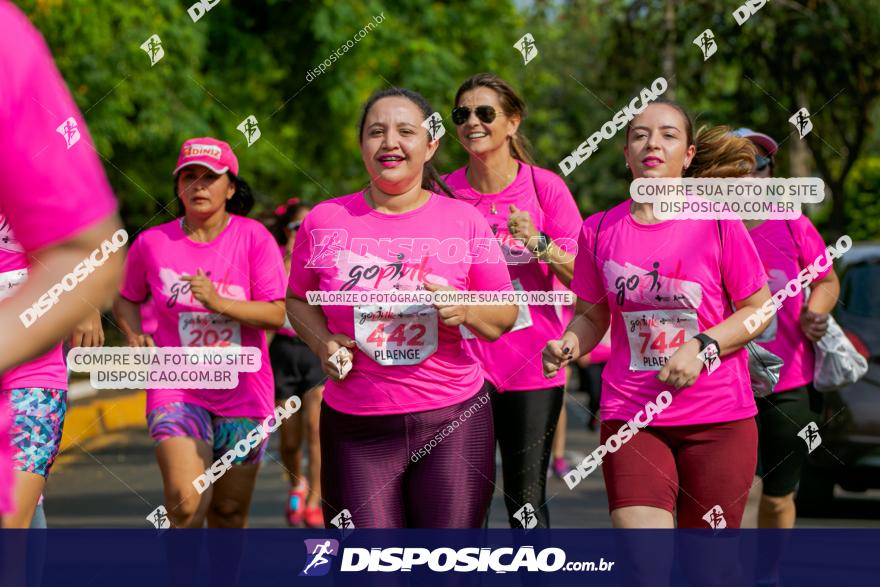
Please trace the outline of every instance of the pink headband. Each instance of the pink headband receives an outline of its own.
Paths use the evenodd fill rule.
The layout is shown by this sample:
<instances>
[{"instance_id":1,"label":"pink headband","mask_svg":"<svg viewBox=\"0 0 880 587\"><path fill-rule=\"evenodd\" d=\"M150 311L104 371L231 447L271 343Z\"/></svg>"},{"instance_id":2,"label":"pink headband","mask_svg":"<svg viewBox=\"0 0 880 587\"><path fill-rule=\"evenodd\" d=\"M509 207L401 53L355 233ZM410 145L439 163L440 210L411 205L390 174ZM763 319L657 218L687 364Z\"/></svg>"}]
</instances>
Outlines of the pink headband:
<instances>
[{"instance_id":1,"label":"pink headband","mask_svg":"<svg viewBox=\"0 0 880 587\"><path fill-rule=\"evenodd\" d=\"M291 197L286 203L281 205L276 208L275 213L276 215L281 216L286 212L289 207L294 206L300 203L300 199L296 197Z\"/></svg>"}]
</instances>

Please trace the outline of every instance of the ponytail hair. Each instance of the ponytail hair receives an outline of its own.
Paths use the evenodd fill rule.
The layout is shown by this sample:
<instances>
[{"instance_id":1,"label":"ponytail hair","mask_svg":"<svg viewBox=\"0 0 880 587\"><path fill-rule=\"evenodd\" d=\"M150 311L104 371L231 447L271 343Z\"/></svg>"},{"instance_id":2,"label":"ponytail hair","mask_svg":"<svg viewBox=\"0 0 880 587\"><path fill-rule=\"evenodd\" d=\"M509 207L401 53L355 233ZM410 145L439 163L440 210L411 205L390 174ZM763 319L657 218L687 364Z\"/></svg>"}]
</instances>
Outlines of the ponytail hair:
<instances>
[{"instance_id":1,"label":"ponytail hair","mask_svg":"<svg viewBox=\"0 0 880 587\"><path fill-rule=\"evenodd\" d=\"M479 73L466 80L459 88L456 93L454 103L457 108L459 101L464 93L480 87L484 87L493 90L498 96L505 116L517 115L522 122L527 115L525 102L506 81L496 75L488 73ZM535 162L531 154L532 148L527 138L517 129L516 133L511 137L509 143L510 153L512 157L524 163L534 166Z\"/></svg>"},{"instance_id":2,"label":"ponytail hair","mask_svg":"<svg viewBox=\"0 0 880 587\"><path fill-rule=\"evenodd\" d=\"M695 145L696 152L689 167L682 173L686 177L708 177L721 178L746 176L754 169L756 152L753 144L750 140L732 135L729 126L700 127L695 136L693 119L689 112L678 103L672 100L661 98L651 104L662 104L673 108L679 112L684 120L687 145ZM627 124L626 134L627 139L632 122L635 118Z\"/></svg>"},{"instance_id":3,"label":"ponytail hair","mask_svg":"<svg viewBox=\"0 0 880 587\"><path fill-rule=\"evenodd\" d=\"M427 100L417 92L399 87L394 87L376 92L369 98L364 107L359 125L359 142L363 143L363 136L365 121L370 110L379 100L389 97L401 97L409 100L420 109L425 118L430 117L435 111ZM453 190L443 180L431 161L426 161L423 168L421 188L433 192L441 192L452 198L456 197ZM426 128L426 134L430 143L432 139Z\"/></svg>"},{"instance_id":4,"label":"ponytail hair","mask_svg":"<svg viewBox=\"0 0 880 587\"><path fill-rule=\"evenodd\" d=\"M699 129L696 136L696 154L685 174L689 177L709 177L718 178L743 177L751 173L755 166L756 160L756 150L753 143L748 139L731 135L731 128L727 126L717 126L709 128L704 126Z\"/></svg>"}]
</instances>

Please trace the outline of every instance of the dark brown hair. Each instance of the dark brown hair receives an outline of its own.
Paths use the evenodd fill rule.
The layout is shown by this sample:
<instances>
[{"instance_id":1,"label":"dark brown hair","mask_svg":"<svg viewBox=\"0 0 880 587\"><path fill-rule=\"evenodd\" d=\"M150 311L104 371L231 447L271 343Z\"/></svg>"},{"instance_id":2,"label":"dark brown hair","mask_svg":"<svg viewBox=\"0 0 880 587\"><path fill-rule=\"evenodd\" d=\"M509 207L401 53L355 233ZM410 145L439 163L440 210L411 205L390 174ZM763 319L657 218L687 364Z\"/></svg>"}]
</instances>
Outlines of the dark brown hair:
<instances>
[{"instance_id":1,"label":"dark brown hair","mask_svg":"<svg viewBox=\"0 0 880 587\"><path fill-rule=\"evenodd\" d=\"M466 80L459 88L456 93L454 103L457 108L459 101L464 93L480 87L488 88L495 91L501 104L504 114L508 116L515 115L524 120L527 114L525 103L508 83L496 75L488 73L479 73ZM512 157L530 165L535 165L531 152L531 147L529 141L518 129L509 142Z\"/></svg>"},{"instance_id":2,"label":"dark brown hair","mask_svg":"<svg viewBox=\"0 0 880 587\"><path fill-rule=\"evenodd\" d=\"M363 134L365 122L369 112L376 102L386 97L400 97L408 99L418 107L426 118L430 116L435 112L428 101L418 93L404 88L392 87L373 94L365 104L359 124L359 142L363 143ZM421 188L434 192L441 191L450 197L455 197L453 190L445 183L430 161L425 161ZM430 142L431 137L426 128L426 133Z\"/></svg>"}]
</instances>

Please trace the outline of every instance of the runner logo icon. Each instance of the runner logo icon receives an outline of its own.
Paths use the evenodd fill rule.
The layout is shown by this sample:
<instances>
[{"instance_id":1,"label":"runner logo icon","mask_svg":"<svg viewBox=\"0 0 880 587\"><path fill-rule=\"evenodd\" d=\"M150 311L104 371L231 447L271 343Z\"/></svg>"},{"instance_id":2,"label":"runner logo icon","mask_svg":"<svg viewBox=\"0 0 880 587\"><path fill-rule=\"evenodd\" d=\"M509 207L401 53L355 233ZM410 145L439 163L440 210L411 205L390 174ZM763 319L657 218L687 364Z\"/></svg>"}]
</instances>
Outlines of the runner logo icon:
<instances>
[{"instance_id":1,"label":"runner logo icon","mask_svg":"<svg viewBox=\"0 0 880 587\"><path fill-rule=\"evenodd\" d=\"M441 115L435 111L421 123L427 129L432 141L438 140L445 135L445 128L443 125Z\"/></svg>"},{"instance_id":2,"label":"runner logo icon","mask_svg":"<svg viewBox=\"0 0 880 587\"><path fill-rule=\"evenodd\" d=\"M258 122L254 115L248 115L236 128L243 133L247 141L247 146L249 147L260 138L261 132L258 126Z\"/></svg>"},{"instance_id":3,"label":"runner logo icon","mask_svg":"<svg viewBox=\"0 0 880 587\"><path fill-rule=\"evenodd\" d=\"M339 544L337 540L333 539L304 539L307 556L306 563L299 576L306 576L311 577L327 575L331 567L331 562L332 558L337 556L339 551Z\"/></svg>"},{"instance_id":4,"label":"runner logo icon","mask_svg":"<svg viewBox=\"0 0 880 587\"><path fill-rule=\"evenodd\" d=\"M789 122L795 126L801 139L812 130L813 125L810 119L810 113L806 108L802 108L789 118Z\"/></svg>"},{"instance_id":5,"label":"runner logo icon","mask_svg":"<svg viewBox=\"0 0 880 587\"><path fill-rule=\"evenodd\" d=\"M67 149L69 149L78 142L81 137L76 120L72 117L68 117L62 124L58 126L56 130L64 139L66 143Z\"/></svg>"},{"instance_id":6,"label":"runner logo icon","mask_svg":"<svg viewBox=\"0 0 880 587\"><path fill-rule=\"evenodd\" d=\"M714 35L710 29L705 29L698 37L693 40L693 44L697 45L702 51L705 61L717 51L717 44L714 39Z\"/></svg>"},{"instance_id":7,"label":"runner logo icon","mask_svg":"<svg viewBox=\"0 0 880 587\"><path fill-rule=\"evenodd\" d=\"M527 65L538 53L534 38L530 33L527 33L518 40L514 46L514 48L518 49L524 58L524 65Z\"/></svg>"},{"instance_id":8,"label":"runner logo icon","mask_svg":"<svg viewBox=\"0 0 880 587\"><path fill-rule=\"evenodd\" d=\"M348 509L343 509L340 513L335 516L331 521L332 525L340 529L351 529L355 528L354 523L353 525L352 517Z\"/></svg>"},{"instance_id":9,"label":"runner logo icon","mask_svg":"<svg viewBox=\"0 0 880 587\"><path fill-rule=\"evenodd\" d=\"M145 518L154 525L158 529L167 529L171 527L170 522L167 515L167 511L164 505L160 505Z\"/></svg>"},{"instance_id":10,"label":"runner logo icon","mask_svg":"<svg viewBox=\"0 0 880 587\"><path fill-rule=\"evenodd\" d=\"M713 529L718 530L723 529L727 527L726 521L723 515L723 510L720 505L716 505L701 518L706 521Z\"/></svg>"},{"instance_id":11,"label":"runner logo icon","mask_svg":"<svg viewBox=\"0 0 880 587\"><path fill-rule=\"evenodd\" d=\"M537 519L535 515L535 510L530 503L526 503L512 515L521 525L524 529L533 529L537 524Z\"/></svg>"},{"instance_id":12,"label":"runner logo icon","mask_svg":"<svg viewBox=\"0 0 880 587\"><path fill-rule=\"evenodd\" d=\"M822 442L821 436L819 434L818 427L815 422L810 422L797 434L803 439L807 445L808 450L808 454L813 452Z\"/></svg>"},{"instance_id":13,"label":"runner logo icon","mask_svg":"<svg viewBox=\"0 0 880 587\"><path fill-rule=\"evenodd\" d=\"M142 45L141 43L140 48L146 52L150 58L152 68L158 61L162 59L164 55L164 50L161 44L161 40L159 36L153 33Z\"/></svg>"}]
</instances>

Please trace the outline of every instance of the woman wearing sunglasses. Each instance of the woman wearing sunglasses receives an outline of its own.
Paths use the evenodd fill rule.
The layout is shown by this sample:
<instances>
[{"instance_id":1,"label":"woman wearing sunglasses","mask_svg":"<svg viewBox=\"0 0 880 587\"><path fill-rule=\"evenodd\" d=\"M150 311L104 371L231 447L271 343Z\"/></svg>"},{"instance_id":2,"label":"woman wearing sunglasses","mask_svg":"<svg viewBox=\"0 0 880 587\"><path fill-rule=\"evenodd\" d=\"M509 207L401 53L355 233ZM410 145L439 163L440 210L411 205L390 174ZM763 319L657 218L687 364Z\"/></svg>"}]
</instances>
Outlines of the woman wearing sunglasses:
<instances>
[{"instance_id":1,"label":"woman wearing sunglasses","mask_svg":"<svg viewBox=\"0 0 880 587\"><path fill-rule=\"evenodd\" d=\"M582 220L572 195L561 178L552 172L535 166L519 128L526 114L525 104L509 84L495 75L483 73L469 78L457 91L452 118L457 127L459 140L470 155L468 164L445 178L459 198L474 205L488 221L505 254L514 289L528 291L553 291L559 280L567 287L572 277L576 239ZM522 305L514 328L495 342L480 340L465 332L469 351L481 362L491 392L496 436L501 450L505 500L512 528L522 524L513 516L528 503L535 511L539 527L550 527L545 498L545 484L554 435L564 398L565 373L561 371L549 380L543 377L541 353L547 339L560 337L565 326L553 305Z\"/></svg>"},{"instance_id":2,"label":"woman wearing sunglasses","mask_svg":"<svg viewBox=\"0 0 880 587\"><path fill-rule=\"evenodd\" d=\"M320 472L320 445L318 427L325 376L319 359L296 333L289 321L285 319L285 324L274 336L269 348L269 354L275 379L275 400L278 405L285 404L289 397L295 395L303 400L303 408L282 423L280 429L280 455L291 482L286 505L286 517L289 525L295 527L304 522L309 527L324 527L321 505ZM275 220L272 231L281 249L287 274L290 273L291 256L296 235L311 207L297 198L292 198L275 210ZM308 443L308 468L305 476L301 475L302 463L302 447L304 434Z\"/></svg>"}]
</instances>

